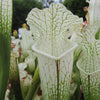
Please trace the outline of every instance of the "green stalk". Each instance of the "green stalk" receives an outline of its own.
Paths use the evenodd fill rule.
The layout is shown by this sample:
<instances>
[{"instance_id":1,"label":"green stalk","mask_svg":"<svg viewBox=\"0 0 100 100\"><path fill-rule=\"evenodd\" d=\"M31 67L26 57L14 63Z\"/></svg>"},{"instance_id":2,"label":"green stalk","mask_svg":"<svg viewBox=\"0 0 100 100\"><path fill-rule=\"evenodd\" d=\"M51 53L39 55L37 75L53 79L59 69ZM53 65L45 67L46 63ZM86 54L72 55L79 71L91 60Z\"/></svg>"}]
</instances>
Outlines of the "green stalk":
<instances>
[{"instance_id":1,"label":"green stalk","mask_svg":"<svg viewBox=\"0 0 100 100\"><path fill-rule=\"evenodd\" d=\"M10 81L12 88L13 91L15 95L16 99L17 100L22 100L22 96L20 86L19 72L18 69L18 55L16 53L12 52L11 53L10 62L10 66L9 75ZM11 93L10 94L11 96Z\"/></svg>"},{"instance_id":2,"label":"green stalk","mask_svg":"<svg viewBox=\"0 0 100 100\"><path fill-rule=\"evenodd\" d=\"M9 74L10 60L10 48L11 38L11 34L12 18L12 0L0 0L0 100L4 100L6 88L7 87L7 83Z\"/></svg>"},{"instance_id":3,"label":"green stalk","mask_svg":"<svg viewBox=\"0 0 100 100\"><path fill-rule=\"evenodd\" d=\"M37 66L35 73L33 77L32 82L27 95L25 100L34 100L35 97L39 88L40 84L39 70L39 67Z\"/></svg>"},{"instance_id":4,"label":"green stalk","mask_svg":"<svg viewBox=\"0 0 100 100\"><path fill-rule=\"evenodd\" d=\"M72 95L70 100L79 100L80 96L80 87L81 83L80 79L80 75L79 71L77 67L77 64L76 64L79 59L82 52L81 48L79 46L75 49L74 53L73 66L73 70L74 76L73 74L72 78L75 83L76 85L77 83L77 88L74 94Z\"/></svg>"},{"instance_id":5,"label":"green stalk","mask_svg":"<svg viewBox=\"0 0 100 100\"><path fill-rule=\"evenodd\" d=\"M99 40L100 38L100 27L95 35L96 40Z\"/></svg>"}]
</instances>

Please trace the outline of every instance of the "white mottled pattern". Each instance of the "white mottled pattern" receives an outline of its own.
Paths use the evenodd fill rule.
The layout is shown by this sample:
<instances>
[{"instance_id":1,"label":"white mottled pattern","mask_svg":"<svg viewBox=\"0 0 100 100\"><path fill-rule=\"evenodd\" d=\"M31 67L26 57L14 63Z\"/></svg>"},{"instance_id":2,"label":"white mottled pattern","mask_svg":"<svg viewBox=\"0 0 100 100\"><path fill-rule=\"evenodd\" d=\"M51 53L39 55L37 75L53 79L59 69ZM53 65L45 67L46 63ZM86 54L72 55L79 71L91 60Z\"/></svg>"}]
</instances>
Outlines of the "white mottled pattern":
<instances>
[{"instance_id":1,"label":"white mottled pattern","mask_svg":"<svg viewBox=\"0 0 100 100\"><path fill-rule=\"evenodd\" d=\"M97 28L96 30L94 26L94 30L91 26L83 30L82 35L82 41L80 42L80 46L83 52L83 56L82 57L78 62L77 64L80 71L81 79L83 88L84 96L85 100L100 100L100 42L99 40L95 40L95 35L97 31Z\"/></svg>"},{"instance_id":2,"label":"white mottled pattern","mask_svg":"<svg viewBox=\"0 0 100 100\"><path fill-rule=\"evenodd\" d=\"M32 9L32 10L29 14L26 20L27 20L27 22L31 28L34 27L39 31L36 33L40 35L40 37L36 44L34 45L33 46L33 50L38 53L39 70L41 82L41 85L43 93L43 100L67 100L69 99L70 85L71 76L72 72L73 58L73 52L77 45L72 42L69 39L68 41L68 37L72 35L74 30L75 30L75 32L79 31L75 28L77 27L80 28L82 23L82 19L81 19L77 16L74 15L61 4L51 4L50 8L47 8L42 10L36 9L38 8ZM31 31L33 31L32 29Z\"/></svg>"}]
</instances>

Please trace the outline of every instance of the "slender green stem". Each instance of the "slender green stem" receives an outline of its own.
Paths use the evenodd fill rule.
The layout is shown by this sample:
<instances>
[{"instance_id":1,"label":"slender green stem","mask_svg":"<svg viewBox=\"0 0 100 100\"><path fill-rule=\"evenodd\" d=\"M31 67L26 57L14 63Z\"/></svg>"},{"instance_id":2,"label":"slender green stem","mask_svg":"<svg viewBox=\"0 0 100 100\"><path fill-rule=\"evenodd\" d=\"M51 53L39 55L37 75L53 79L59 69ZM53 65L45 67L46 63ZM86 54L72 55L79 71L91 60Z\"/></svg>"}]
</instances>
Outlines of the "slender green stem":
<instances>
[{"instance_id":1,"label":"slender green stem","mask_svg":"<svg viewBox=\"0 0 100 100\"><path fill-rule=\"evenodd\" d=\"M33 77L32 82L27 95L25 100L32 100L33 99L34 100L35 97L40 85L40 81L39 72L39 67L37 66L35 73Z\"/></svg>"}]
</instances>

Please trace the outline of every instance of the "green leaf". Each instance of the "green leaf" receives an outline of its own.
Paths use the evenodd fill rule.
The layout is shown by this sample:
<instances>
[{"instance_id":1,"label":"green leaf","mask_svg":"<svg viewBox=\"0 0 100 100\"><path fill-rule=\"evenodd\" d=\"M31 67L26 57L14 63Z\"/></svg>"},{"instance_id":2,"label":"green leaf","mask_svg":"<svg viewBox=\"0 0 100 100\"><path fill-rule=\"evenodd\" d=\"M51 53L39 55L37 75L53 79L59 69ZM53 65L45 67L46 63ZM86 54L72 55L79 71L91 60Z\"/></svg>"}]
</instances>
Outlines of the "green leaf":
<instances>
[{"instance_id":1,"label":"green leaf","mask_svg":"<svg viewBox=\"0 0 100 100\"><path fill-rule=\"evenodd\" d=\"M7 87L7 83L9 74L10 60L10 46L11 38L10 40L11 36L11 32L12 20L12 0L0 0L0 100L4 100L5 92Z\"/></svg>"}]
</instances>

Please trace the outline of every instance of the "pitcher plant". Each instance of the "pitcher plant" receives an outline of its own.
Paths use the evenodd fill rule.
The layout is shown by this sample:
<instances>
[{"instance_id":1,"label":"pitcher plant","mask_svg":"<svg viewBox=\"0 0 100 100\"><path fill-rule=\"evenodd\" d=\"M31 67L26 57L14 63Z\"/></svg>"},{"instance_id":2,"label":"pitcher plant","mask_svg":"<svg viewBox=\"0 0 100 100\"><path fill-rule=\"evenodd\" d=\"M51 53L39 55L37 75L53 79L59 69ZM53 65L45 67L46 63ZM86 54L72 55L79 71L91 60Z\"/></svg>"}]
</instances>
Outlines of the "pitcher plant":
<instances>
[{"instance_id":1,"label":"pitcher plant","mask_svg":"<svg viewBox=\"0 0 100 100\"><path fill-rule=\"evenodd\" d=\"M100 74L100 41L95 39L95 36L97 29L90 26L89 27L83 30L82 34L81 38L82 36L82 41L80 42L82 50L82 57L80 59L77 63L78 68L79 68L81 80L82 82L83 91L85 100L100 100L100 76L99 78Z\"/></svg>"},{"instance_id":2,"label":"pitcher plant","mask_svg":"<svg viewBox=\"0 0 100 100\"><path fill-rule=\"evenodd\" d=\"M40 37L37 41L33 46L32 49L37 53L39 66L39 72L41 81L41 85L43 96L43 100L60 100L64 99L69 100L69 95L71 76L72 72L73 58L73 52L74 50L77 46L78 45L74 43L67 39L73 34L73 30L75 29L75 26L81 26L82 21L83 20L74 15L69 11L61 4L51 4L50 8L47 8L42 10L36 9L38 8L32 9L32 10L29 14L26 20L27 20L28 25L29 25L32 32L35 32L31 29L35 27L37 30L37 35L38 33Z\"/></svg>"}]
</instances>

